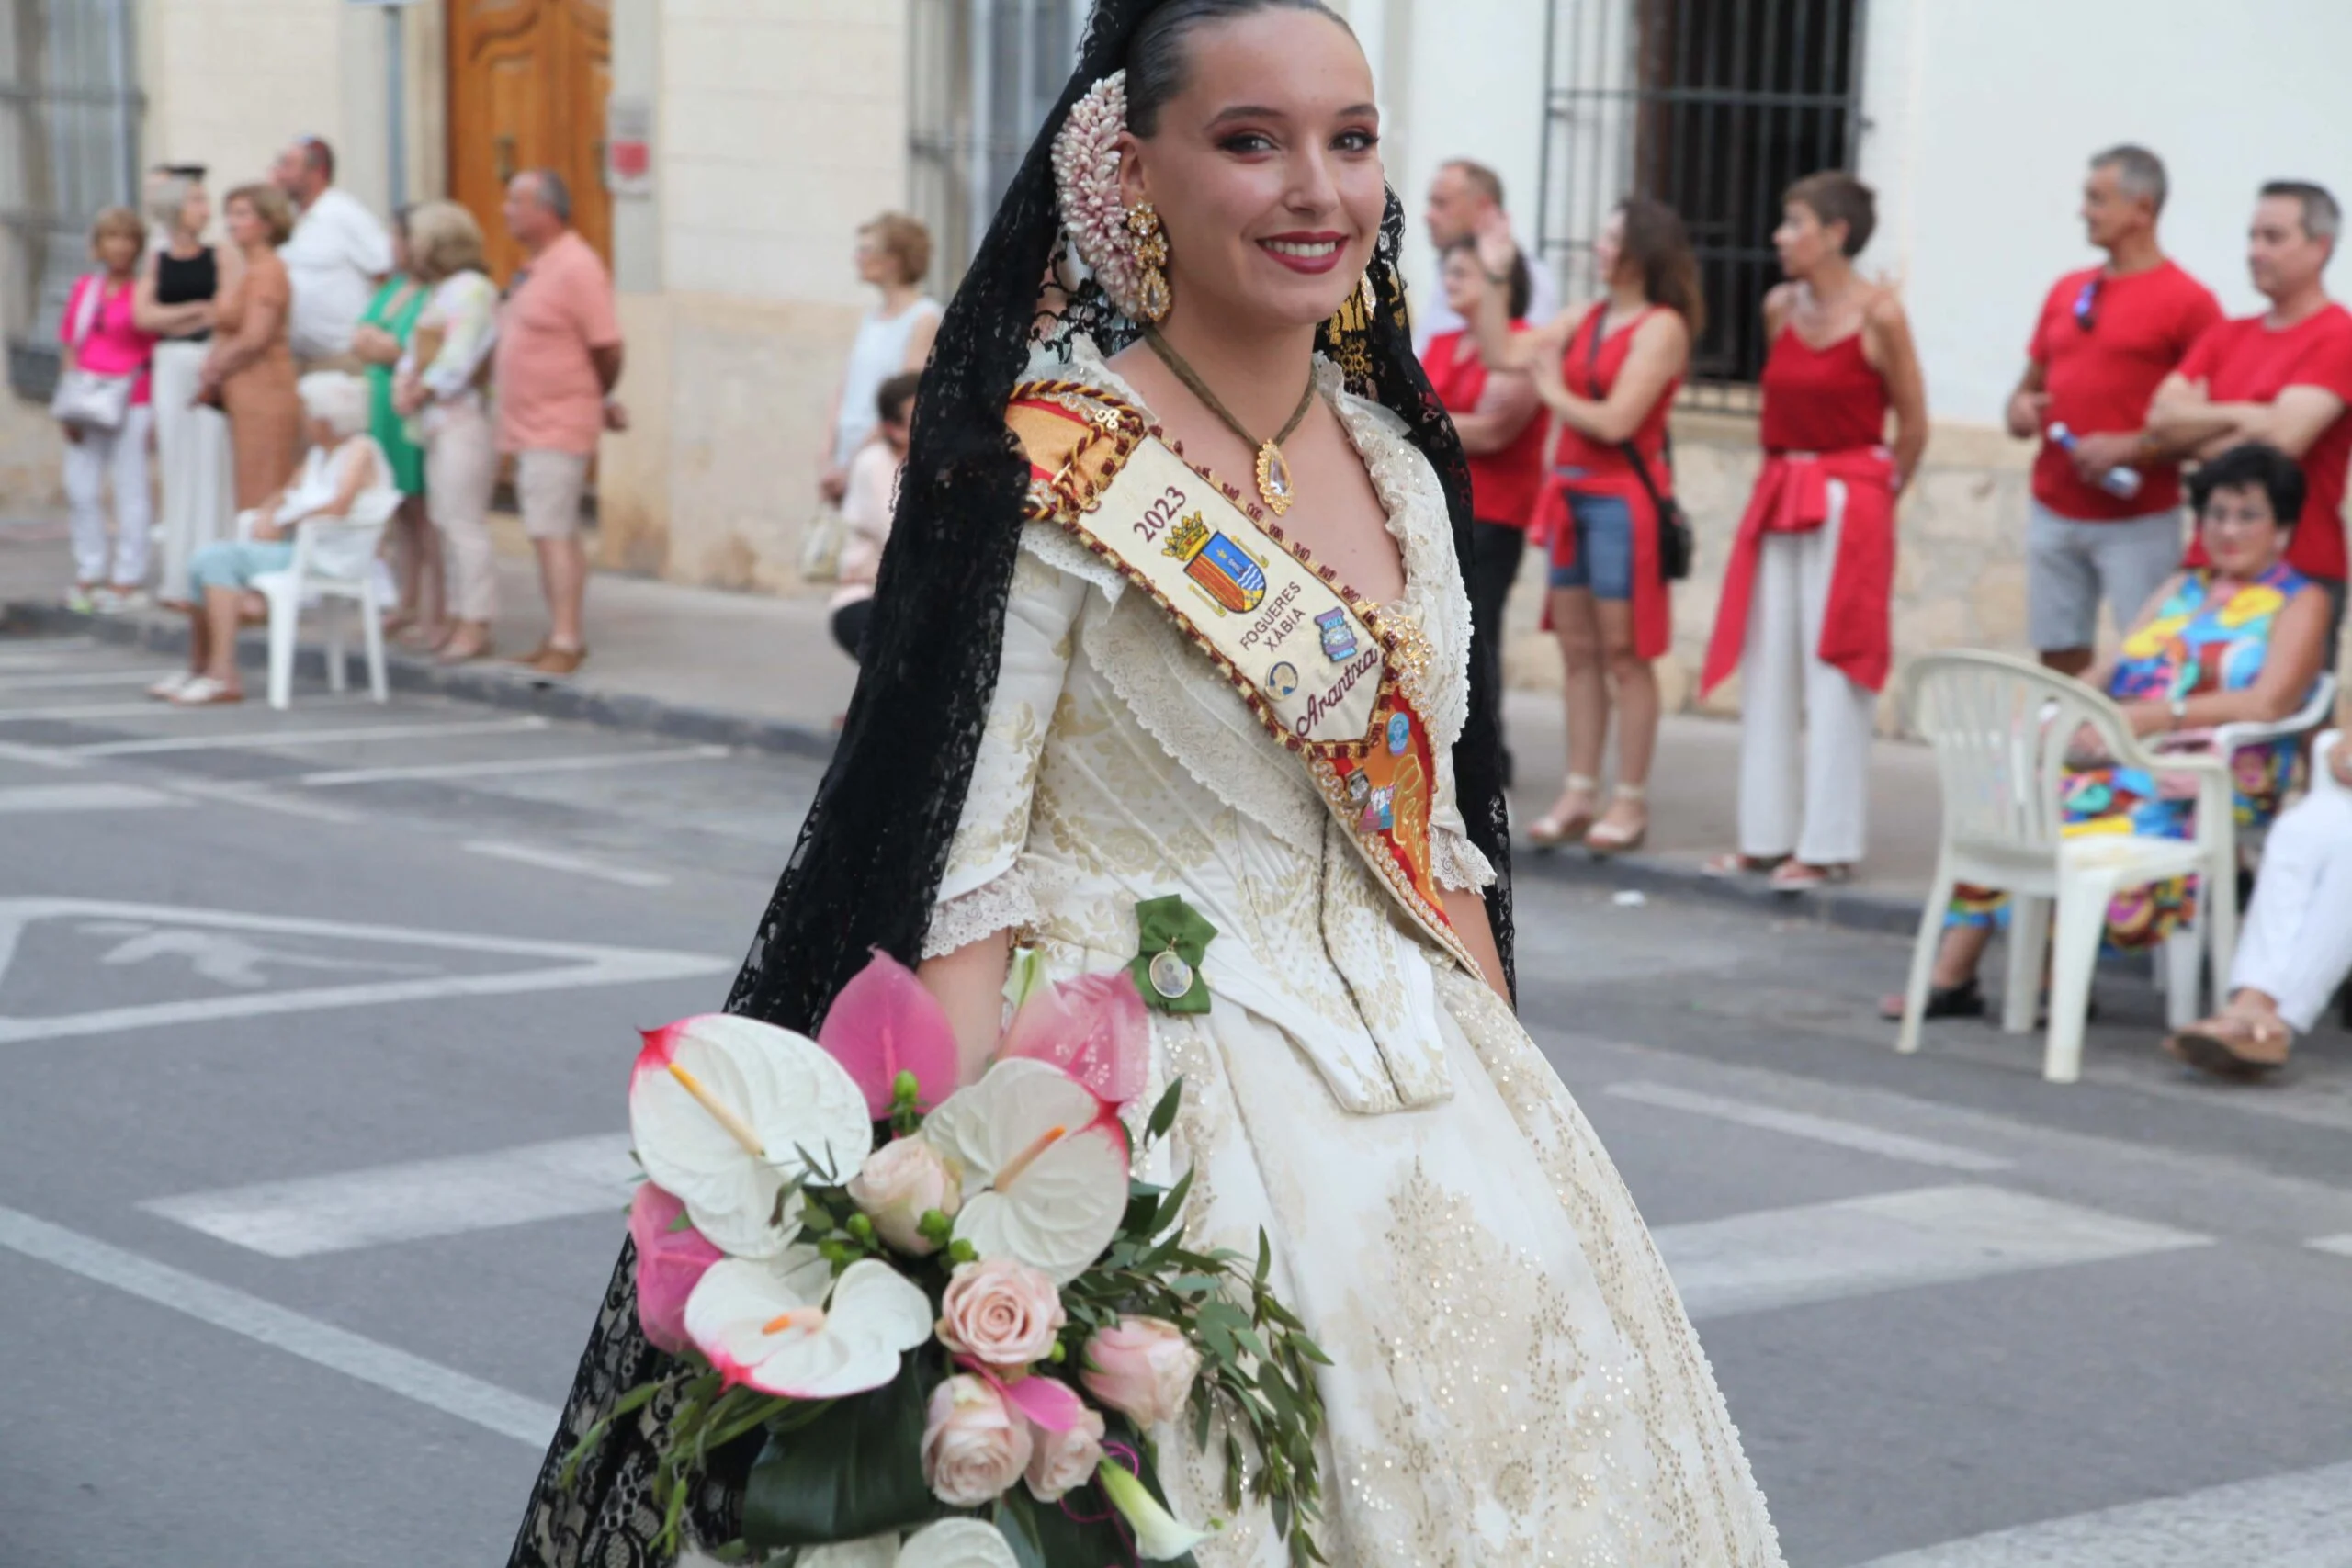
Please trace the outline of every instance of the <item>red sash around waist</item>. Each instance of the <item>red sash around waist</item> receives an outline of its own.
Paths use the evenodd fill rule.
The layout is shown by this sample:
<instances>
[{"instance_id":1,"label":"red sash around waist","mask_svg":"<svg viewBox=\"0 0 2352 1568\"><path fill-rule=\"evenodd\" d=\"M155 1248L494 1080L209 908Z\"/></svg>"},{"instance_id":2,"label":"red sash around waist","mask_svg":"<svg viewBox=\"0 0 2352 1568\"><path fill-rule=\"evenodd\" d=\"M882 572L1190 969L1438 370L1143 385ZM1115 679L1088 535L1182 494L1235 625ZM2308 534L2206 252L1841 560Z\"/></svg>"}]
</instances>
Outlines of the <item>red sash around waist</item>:
<instances>
[{"instance_id":1,"label":"red sash around waist","mask_svg":"<svg viewBox=\"0 0 2352 1568\"><path fill-rule=\"evenodd\" d=\"M1736 671L1742 659L1758 559L1767 532L1805 532L1822 525L1829 516L1828 485L1834 479L1846 485L1846 500L1817 656L1871 691L1882 690L1892 668L1891 603L1895 556L1894 465L1888 450L1874 446L1821 454L1768 454L1735 539L1702 678L1702 694L1711 691Z\"/></svg>"},{"instance_id":2,"label":"red sash around waist","mask_svg":"<svg viewBox=\"0 0 2352 1568\"><path fill-rule=\"evenodd\" d=\"M1570 512L1572 493L1607 495L1623 501L1630 512L1633 552L1632 609L1634 653L1644 660L1665 657L1671 645L1671 591L1660 570L1657 510L1645 488L1630 474L1585 474L1571 478L1555 470L1546 474L1530 537L1549 542L1549 559L1555 565L1570 565L1575 558L1576 532ZM1551 629L1550 599L1547 592L1544 626Z\"/></svg>"}]
</instances>

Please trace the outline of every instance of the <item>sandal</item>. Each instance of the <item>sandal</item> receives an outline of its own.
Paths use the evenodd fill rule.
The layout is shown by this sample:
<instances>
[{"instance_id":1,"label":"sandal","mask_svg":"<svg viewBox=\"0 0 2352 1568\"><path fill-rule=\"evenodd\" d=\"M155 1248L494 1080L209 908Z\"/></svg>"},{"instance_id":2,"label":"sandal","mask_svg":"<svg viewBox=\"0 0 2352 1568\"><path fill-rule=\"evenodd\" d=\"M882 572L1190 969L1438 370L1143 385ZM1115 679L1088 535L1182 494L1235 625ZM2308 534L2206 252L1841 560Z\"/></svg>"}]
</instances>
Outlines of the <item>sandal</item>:
<instances>
[{"instance_id":1,"label":"sandal","mask_svg":"<svg viewBox=\"0 0 2352 1568\"><path fill-rule=\"evenodd\" d=\"M2166 1037L2163 1046L2166 1053L2189 1066L2213 1077L2238 1082L2255 1082L2287 1064L2294 1036L2277 1017L2227 1010Z\"/></svg>"},{"instance_id":2,"label":"sandal","mask_svg":"<svg viewBox=\"0 0 2352 1568\"><path fill-rule=\"evenodd\" d=\"M1949 986L1930 986L1920 1017L1924 1021L1955 1018L1980 1018L1985 1015L1986 1004L1978 978L1973 976L1962 982ZM1900 992L1882 997L1879 1010L1882 1020L1898 1022L1904 1016L1905 998Z\"/></svg>"},{"instance_id":3,"label":"sandal","mask_svg":"<svg viewBox=\"0 0 2352 1568\"><path fill-rule=\"evenodd\" d=\"M196 675L166 700L178 706L198 706L232 705L243 702L243 689L230 686L224 682L209 675Z\"/></svg>"},{"instance_id":4,"label":"sandal","mask_svg":"<svg viewBox=\"0 0 2352 1568\"><path fill-rule=\"evenodd\" d=\"M1570 774L1566 777L1560 801L1555 803L1553 810L1529 825L1526 838L1538 848L1552 849L1573 839L1581 840L1593 825L1594 814L1589 808L1577 812L1564 812L1563 807L1572 796L1582 795L1589 800L1598 791L1598 780L1582 775Z\"/></svg>"},{"instance_id":5,"label":"sandal","mask_svg":"<svg viewBox=\"0 0 2352 1568\"><path fill-rule=\"evenodd\" d=\"M1583 837L1584 845L1594 856L1604 858L1613 854L1630 853L1639 850L1645 842L1649 826L1646 809L1646 785L1620 783L1613 791L1610 812L1613 814L1619 802L1634 806L1642 812L1639 825L1630 829L1608 819L1608 814L1592 825Z\"/></svg>"},{"instance_id":6,"label":"sandal","mask_svg":"<svg viewBox=\"0 0 2352 1568\"><path fill-rule=\"evenodd\" d=\"M1718 879L1726 879L1771 872L1788 860L1787 856L1755 856L1735 852L1722 852L1708 857L1699 867L1702 875Z\"/></svg>"},{"instance_id":7,"label":"sandal","mask_svg":"<svg viewBox=\"0 0 2352 1568\"><path fill-rule=\"evenodd\" d=\"M1853 867L1846 863L1818 865L1791 858L1775 867L1769 879L1769 886L1776 893L1799 893L1826 885L1847 883L1852 879Z\"/></svg>"},{"instance_id":8,"label":"sandal","mask_svg":"<svg viewBox=\"0 0 2352 1568\"><path fill-rule=\"evenodd\" d=\"M171 672L149 686L145 692L148 696L156 700L171 701L199 677L197 672L184 670Z\"/></svg>"}]
</instances>

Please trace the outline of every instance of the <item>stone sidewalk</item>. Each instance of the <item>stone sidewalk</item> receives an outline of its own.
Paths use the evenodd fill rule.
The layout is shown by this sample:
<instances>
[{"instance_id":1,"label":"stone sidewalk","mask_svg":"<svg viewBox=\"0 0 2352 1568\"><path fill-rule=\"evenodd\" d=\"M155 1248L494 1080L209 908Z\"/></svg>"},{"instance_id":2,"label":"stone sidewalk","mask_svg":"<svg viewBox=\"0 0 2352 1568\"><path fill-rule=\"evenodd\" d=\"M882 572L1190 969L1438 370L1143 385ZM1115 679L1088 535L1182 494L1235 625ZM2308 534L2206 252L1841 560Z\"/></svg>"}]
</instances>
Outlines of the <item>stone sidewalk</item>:
<instances>
[{"instance_id":1,"label":"stone sidewalk","mask_svg":"<svg viewBox=\"0 0 2352 1568\"><path fill-rule=\"evenodd\" d=\"M492 660L451 668L395 649L391 660L394 685L643 730L807 754L825 753L854 688L856 671L831 640L824 601L703 590L601 572L592 581L587 612L591 657L575 676L557 681ZM1653 830L1644 852L1601 863L1578 848L1542 852L1523 844L1516 859L1521 874L1589 881L1626 889L1672 890L1751 903L1762 913L1882 929L1910 930L1936 853L1939 807L1932 761L1923 748L1883 739L1874 746L1869 859L1854 885L1796 897L1772 895L1756 880L1723 884L1699 875L1700 862L1734 842L1737 727L1722 719L1679 715L1665 719L1651 787ZM56 608L67 573L62 523L0 524L0 599L16 625L60 629L85 622ZM1565 769L1564 723L1556 694L1520 690L1508 697L1507 722L1519 772L1513 816L1522 822L1548 809ZM506 527L499 565L502 614L495 629L501 648L517 654L537 645L546 626L533 563L516 554L519 531ZM96 621L97 635L175 652L186 648L180 621L157 613ZM306 649L303 671L314 682L322 671L322 655ZM249 633L243 659L260 664L259 633Z\"/></svg>"}]
</instances>

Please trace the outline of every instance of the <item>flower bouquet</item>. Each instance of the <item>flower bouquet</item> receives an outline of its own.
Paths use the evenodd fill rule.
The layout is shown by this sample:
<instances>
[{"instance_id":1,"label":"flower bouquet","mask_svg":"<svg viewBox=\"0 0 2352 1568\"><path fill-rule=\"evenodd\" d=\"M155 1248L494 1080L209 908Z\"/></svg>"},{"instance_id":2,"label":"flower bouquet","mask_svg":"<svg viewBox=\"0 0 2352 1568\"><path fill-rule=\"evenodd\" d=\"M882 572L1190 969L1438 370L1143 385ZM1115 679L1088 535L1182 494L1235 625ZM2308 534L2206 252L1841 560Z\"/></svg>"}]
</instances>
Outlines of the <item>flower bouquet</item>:
<instances>
[{"instance_id":1,"label":"flower bouquet","mask_svg":"<svg viewBox=\"0 0 2352 1568\"><path fill-rule=\"evenodd\" d=\"M1012 1021L986 1075L959 1090L956 1047L944 1012L909 970L879 954L838 997L815 1039L731 1015L695 1016L645 1035L629 1091L632 1139L648 1179L631 1206L639 1321L649 1340L676 1358L666 1377L629 1391L570 1458L565 1483L614 1423L657 1410L655 1500L675 1551L695 1477L716 1450L765 1435L744 1491L741 1540L702 1543L728 1561L839 1568L1087 1568L1141 1562L1187 1562L1204 1532L1172 1517L1159 1481L1152 1433L1170 1422L1222 1461L1224 1506L1261 1500L1295 1565L1318 1562L1317 1440L1324 1417L1312 1368L1328 1361L1270 1287L1270 1250L1261 1232L1256 1255L1187 1247L1182 1225L1190 1176L1164 1189L1129 1176L1176 1120L1182 1085L1172 1082L1146 1117L1149 1027L1126 973L1046 984L1033 960L1015 964Z\"/></svg>"}]
</instances>

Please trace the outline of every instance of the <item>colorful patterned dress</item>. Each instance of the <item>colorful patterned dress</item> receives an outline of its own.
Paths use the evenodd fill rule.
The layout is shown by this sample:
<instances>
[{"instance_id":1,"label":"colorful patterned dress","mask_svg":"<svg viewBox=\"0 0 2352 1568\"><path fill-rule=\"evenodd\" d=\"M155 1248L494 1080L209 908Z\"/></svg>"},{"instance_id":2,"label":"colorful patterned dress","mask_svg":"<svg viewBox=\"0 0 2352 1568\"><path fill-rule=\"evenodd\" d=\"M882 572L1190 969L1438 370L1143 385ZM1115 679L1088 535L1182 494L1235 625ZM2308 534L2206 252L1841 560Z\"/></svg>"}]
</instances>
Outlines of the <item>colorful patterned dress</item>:
<instances>
[{"instance_id":1,"label":"colorful patterned dress","mask_svg":"<svg viewBox=\"0 0 2352 1568\"><path fill-rule=\"evenodd\" d=\"M2156 701L2250 688L2261 674L2279 614L2308 580L2282 562L2218 604L2211 600L2211 573L2201 570L2188 574L2156 616L2127 637L2108 690L2118 702ZM2162 777L2136 768L2109 765L2070 771L2064 785L2068 837L2121 833L2187 840L2194 830L2194 792L2167 788ZM2112 948L2143 949L2158 945L2194 918L2196 879L2180 877L2125 891L2109 904L2107 938ZM2301 743L2287 738L2240 750L2233 759L2234 820L2241 830L2267 826L2291 781ZM2005 898L1991 890L1962 886L1954 896L1949 923L1981 927L2002 918Z\"/></svg>"}]
</instances>

